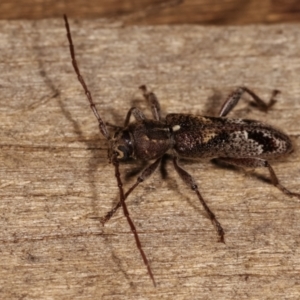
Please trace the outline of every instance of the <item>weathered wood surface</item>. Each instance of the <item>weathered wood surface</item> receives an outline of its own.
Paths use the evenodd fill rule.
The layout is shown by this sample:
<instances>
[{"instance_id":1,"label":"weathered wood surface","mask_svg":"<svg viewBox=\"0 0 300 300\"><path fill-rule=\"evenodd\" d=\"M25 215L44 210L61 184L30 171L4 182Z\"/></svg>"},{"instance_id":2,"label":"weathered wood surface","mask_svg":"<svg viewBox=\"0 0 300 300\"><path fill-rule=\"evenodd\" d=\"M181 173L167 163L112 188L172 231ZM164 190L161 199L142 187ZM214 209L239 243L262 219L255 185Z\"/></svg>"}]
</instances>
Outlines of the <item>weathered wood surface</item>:
<instances>
[{"instance_id":1,"label":"weathered wood surface","mask_svg":"<svg viewBox=\"0 0 300 300\"><path fill-rule=\"evenodd\" d=\"M159 172L137 189L128 200L128 206L153 270L158 286L154 288L140 257L128 225L121 211L103 228L98 220L116 203L118 193L112 167L107 163L106 141L98 133L97 124L71 66L63 20L0 22L1 71L0 84L0 227L0 290L2 299L264 299L300 299L299 275L300 271L300 200L286 196L271 185L250 174L220 168L210 163L181 163L195 177L203 195L226 231L226 245L217 242L217 235L194 194L184 186L169 163L169 180L162 181ZM81 68L103 118L107 121L121 124L129 107L134 104L146 111L146 105L137 92L138 85L145 84L155 91L160 100L164 113L176 112L202 114L215 114L227 95L235 86L244 85L252 88L266 99L274 88L282 90L275 107L267 114L256 110L246 101L241 103L233 116L252 118L265 121L285 130L299 147L300 117L300 36L298 26L202 27L191 26L131 28L109 27L101 20L71 22L71 27ZM291 156L273 165L282 183L292 190L300 192L300 153L296 150ZM122 173L132 169L133 165L124 165ZM256 174L267 176L266 170L256 170Z\"/></svg>"}]
</instances>

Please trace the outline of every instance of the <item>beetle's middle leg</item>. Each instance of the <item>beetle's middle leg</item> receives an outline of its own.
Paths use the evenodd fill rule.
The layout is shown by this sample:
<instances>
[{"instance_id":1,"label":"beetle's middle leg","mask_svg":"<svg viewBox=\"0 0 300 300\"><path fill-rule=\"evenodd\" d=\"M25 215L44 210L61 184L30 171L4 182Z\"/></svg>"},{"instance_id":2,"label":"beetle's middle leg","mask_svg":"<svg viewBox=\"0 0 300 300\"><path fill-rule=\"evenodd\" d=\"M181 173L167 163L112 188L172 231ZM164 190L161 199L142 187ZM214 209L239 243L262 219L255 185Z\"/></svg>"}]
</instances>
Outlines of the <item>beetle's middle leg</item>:
<instances>
[{"instance_id":1,"label":"beetle's middle leg","mask_svg":"<svg viewBox=\"0 0 300 300\"><path fill-rule=\"evenodd\" d=\"M271 179L272 184L275 186L285 194L291 197L294 196L300 198L300 194L299 193L295 193L290 191L282 185L281 185L277 176L275 172L271 166L268 161L260 158L219 158L216 160L240 167L248 167L252 168L263 167L269 168L268 169Z\"/></svg>"},{"instance_id":2,"label":"beetle's middle leg","mask_svg":"<svg viewBox=\"0 0 300 300\"><path fill-rule=\"evenodd\" d=\"M224 238L225 233L221 225L217 219L214 214L207 205L200 193L194 179L193 178L189 173L179 166L177 161L177 157L173 157L173 162L175 169L183 181L197 194L198 198L203 206L210 219L215 227L218 233L221 242L225 243Z\"/></svg>"},{"instance_id":3,"label":"beetle's middle leg","mask_svg":"<svg viewBox=\"0 0 300 300\"><path fill-rule=\"evenodd\" d=\"M222 106L220 111L219 114L220 117L225 117L237 104L245 92L249 94L255 101L257 105L260 110L266 111L276 103L275 97L281 91L275 90L274 90L268 103L264 101L251 90L245 87L239 87L232 93L231 93Z\"/></svg>"}]
</instances>

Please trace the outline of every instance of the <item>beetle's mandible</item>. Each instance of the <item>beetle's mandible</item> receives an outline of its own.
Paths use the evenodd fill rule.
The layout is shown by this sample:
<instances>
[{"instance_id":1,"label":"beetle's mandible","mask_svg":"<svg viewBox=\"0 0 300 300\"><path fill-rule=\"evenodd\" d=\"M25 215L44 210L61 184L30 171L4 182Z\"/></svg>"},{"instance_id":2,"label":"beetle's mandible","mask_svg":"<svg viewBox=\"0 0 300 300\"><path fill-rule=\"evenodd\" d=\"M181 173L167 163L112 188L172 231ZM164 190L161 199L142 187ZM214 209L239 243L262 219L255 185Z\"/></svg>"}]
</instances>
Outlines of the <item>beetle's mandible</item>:
<instances>
[{"instance_id":1,"label":"beetle's mandible","mask_svg":"<svg viewBox=\"0 0 300 300\"><path fill-rule=\"evenodd\" d=\"M240 167L249 167L253 168L264 167L268 169L272 184L282 191L286 195L300 198L300 194L291 192L280 183L268 160L273 159L289 154L293 151L291 140L285 133L264 123L246 119L235 119L225 118L236 105L244 93L250 94L259 109L266 111L275 104L278 91L274 91L269 102L265 102L251 90L245 87L239 87L227 98L220 111L218 117L197 116L189 114L168 114L165 118L161 118L160 104L154 93L147 91L145 84L140 87L144 97L151 108L153 119L147 119L141 110L133 106L128 112L123 126L116 126L105 123L99 113L78 67L67 17L64 16L73 67L83 88L95 116L98 121L100 131L109 143L109 158L115 169L115 176L118 184L120 201L102 220L103 224L109 220L118 209L122 207L145 265L154 285L156 285L149 262L141 244L137 231L128 211L125 201L135 188L142 182L151 176L161 163L166 153L171 154L174 167L183 181L194 191L217 231L220 241L224 243L224 231L221 225L202 197L195 181L191 175L178 164L180 158L197 160L202 158L211 159L216 159L222 162ZM132 158L144 161L150 161L147 167L141 172L133 186L125 193L119 171L119 163ZM109 133L108 127L112 127L114 134ZM136 120L131 122L131 115Z\"/></svg>"}]
</instances>

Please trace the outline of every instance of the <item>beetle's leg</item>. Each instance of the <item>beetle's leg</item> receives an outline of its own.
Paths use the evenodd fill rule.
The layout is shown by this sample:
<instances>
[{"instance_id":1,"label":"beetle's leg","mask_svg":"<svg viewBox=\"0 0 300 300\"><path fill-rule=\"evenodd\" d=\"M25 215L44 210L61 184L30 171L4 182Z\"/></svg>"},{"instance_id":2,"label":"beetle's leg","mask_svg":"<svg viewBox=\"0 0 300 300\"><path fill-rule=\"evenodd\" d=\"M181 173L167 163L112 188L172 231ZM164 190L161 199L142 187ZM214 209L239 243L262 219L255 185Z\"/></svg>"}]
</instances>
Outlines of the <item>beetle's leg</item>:
<instances>
[{"instance_id":1,"label":"beetle's leg","mask_svg":"<svg viewBox=\"0 0 300 300\"><path fill-rule=\"evenodd\" d=\"M142 172L138 177L135 184L132 185L129 189L124 195L124 202L127 198L138 185L145 180L151 176L157 168L161 161L161 157L154 162L145 168ZM121 206L121 201L119 201L114 208L105 215L101 220L102 225L106 225L105 224L115 213Z\"/></svg>"},{"instance_id":2,"label":"beetle's leg","mask_svg":"<svg viewBox=\"0 0 300 300\"><path fill-rule=\"evenodd\" d=\"M123 126L121 126L115 125L109 122L105 122L105 125L108 127L110 127L114 129L115 130L119 130L123 129Z\"/></svg>"},{"instance_id":3,"label":"beetle's leg","mask_svg":"<svg viewBox=\"0 0 300 300\"><path fill-rule=\"evenodd\" d=\"M131 107L127 113L124 123L124 125L122 126L115 125L109 122L105 122L105 125L114 129L115 130L121 130L128 126L131 116L132 114L137 121L141 121L145 119L147 119L146 118L142 111L139 109L135 107L132 107L132 109Z\"/></svg>"},{"instance_id":4,"label":"beetle's leg","mask_svg":"<svg viewBox=\"0 0 300 300\"><path fill-rule=\"evenodd\" d=\"M222 161L226 163L240 167L248 167L252 168L263 167L267 167L269 171L271 179L272 184L275 186L285 194L291 197L294 196L300 198L300 194L299 193L295 193L290 191L282 185L280 183L273 169L267 160L262 159L258 158L219 158L216 160Z\"/></svg>"},{"instance_id":5,"label":"beetle's leg","mask_svg":"<svg viewBox=\"0 0 300 300\"><path fill-rule=\"evenodd\" d=\"M260 110L265 111L266 111L276 103L275 97L279 92L278 90L274 90L270 99L268 103L264 101L251 90L245 87L238 87L234 92L230 94L222 106L221 111L220 109L219 116L221 117L225 117L237 104L245 92L247 93L255 100L256 104Z\"/></svg>"},{"instance_id":6,"label":"beetle's leg","mask_svg":"<svg viewBox=\"0 0 300 300\"><path fill-rule=\"evenodd\" d=\"M139 109L135 107L131 107L133 108L130 108L127 114L126 118L124 122L124 127L127 127L129 123L131 115L133 115L136 120L139 121L145 120L146 118L142 111Z\"/></svg>"},{"instance_id":7,"label":"beetle's leg","mask_svg":"<svg viewBox=\"0 0 300 300\"><path fill-rule=\"evenodd\" d=\"M168 173L166 167L168 160L169 160L173 157L167 153L163 155L162 158L160 166L160 171L162 179L166 179L168 175Z\"/></svg>"},{"instance_id":8,"label":"beetle's leg","mask_svg":"<svg viewBox=\"0 0 300 300\"><path fill-rule=\"evenodd\" d=\"M126 172L124 175L124 178L126 182L130 179L139 175L149 164L149 162L142 160L144 161L136 161L137 165L138 166L134 167Z\"/></svg>"},{"instance_id":9,"label":"beetle's leg","mask_svg":"<svg viewBox=\"0 0 300 300\"><path fill-rule=\"evenodd\" d=\"M148 92L146 87L147 86L143 85L139 87L142 91L144 97L150 105L152 113L154 119L159 121L161 118L160 111L160 105L158 100L156 96L153 92ZM133 115L137 121L141 121L145 119L145 117L143 113L138 108L134 107L132 107L128 112L124 123L124 127L126 127L129 123L131 115Z\"/></svg>"},{"instance_id":10,"label":"beetle's leg","mask_svg":"<svg viewBox=\"0 0 300 300\"><path fill-rule=\"evenodd\" d=\"M161 115L160 113L161 111L159 102L156 96L153 92L148 92L146 87L147 86L143 85L139 87L142 90L143 94L143 95L146 100L150 105L152 113L154 119L158 121L161 120Z\"/></svg>"},{"instance_id":11,"label":"beetle's leg","mask_svg":"<svg viewBox=\"0 0 300 300\"><path fill-rule=\"evenodd\" d=\"M183 181L197 194L198 198L200 201L209 217L216 229L220 238L220 241L224 243L224 231L221 225L218 221L214 214L207 205L200 193L194 179L193 178L189 173L179 166L177 161L177 157L173 157L173 161L175 169Z\"/></svg>"}]
</instances>

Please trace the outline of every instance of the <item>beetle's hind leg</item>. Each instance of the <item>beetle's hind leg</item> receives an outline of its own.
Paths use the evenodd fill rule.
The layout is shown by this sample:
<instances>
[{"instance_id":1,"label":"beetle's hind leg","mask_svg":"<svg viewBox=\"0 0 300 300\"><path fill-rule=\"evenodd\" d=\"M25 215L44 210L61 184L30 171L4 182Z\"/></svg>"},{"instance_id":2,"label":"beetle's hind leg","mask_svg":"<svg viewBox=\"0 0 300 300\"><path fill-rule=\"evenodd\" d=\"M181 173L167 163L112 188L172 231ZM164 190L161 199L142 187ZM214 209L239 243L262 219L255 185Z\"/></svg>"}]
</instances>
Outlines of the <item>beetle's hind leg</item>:
<instances>
[{"instance_id":1,"label":"beetle's hind leg","mask_svg":"<svg viewBox=\"0 0 300 300\"><path fill-rule=\"evenodd\" d=\"M240 167L247 167L251 168L264 167L268 168L268 169L271 179L272 184L275 186L285 194L291 197L296 196L294 197L298 197L300 200L300 194L298 193L291 192L280 183L278 178L275 172L271 166L268 161L260 158L218 158L217 161L224 162L228 164Z\"/></svg>"},{"instance_id":2,"label":"beetle's hind leg","mask_svg":"<svg viewBox=\"0 0 300 300\"><path fill-rule=\"evenodd\" d=\"M232 111L239 101L244 93L248 93L253 99L258 108L263 111L268 111L276 102L275 96L281 91L276 90L273 91L270 99L268 103L267 103L263 100L251 90L245 87L240 87L230 94L222 106L220 111L219 113L219 117L223 117L227 116L230 111Z\"/></svg>"}]
</instances>

